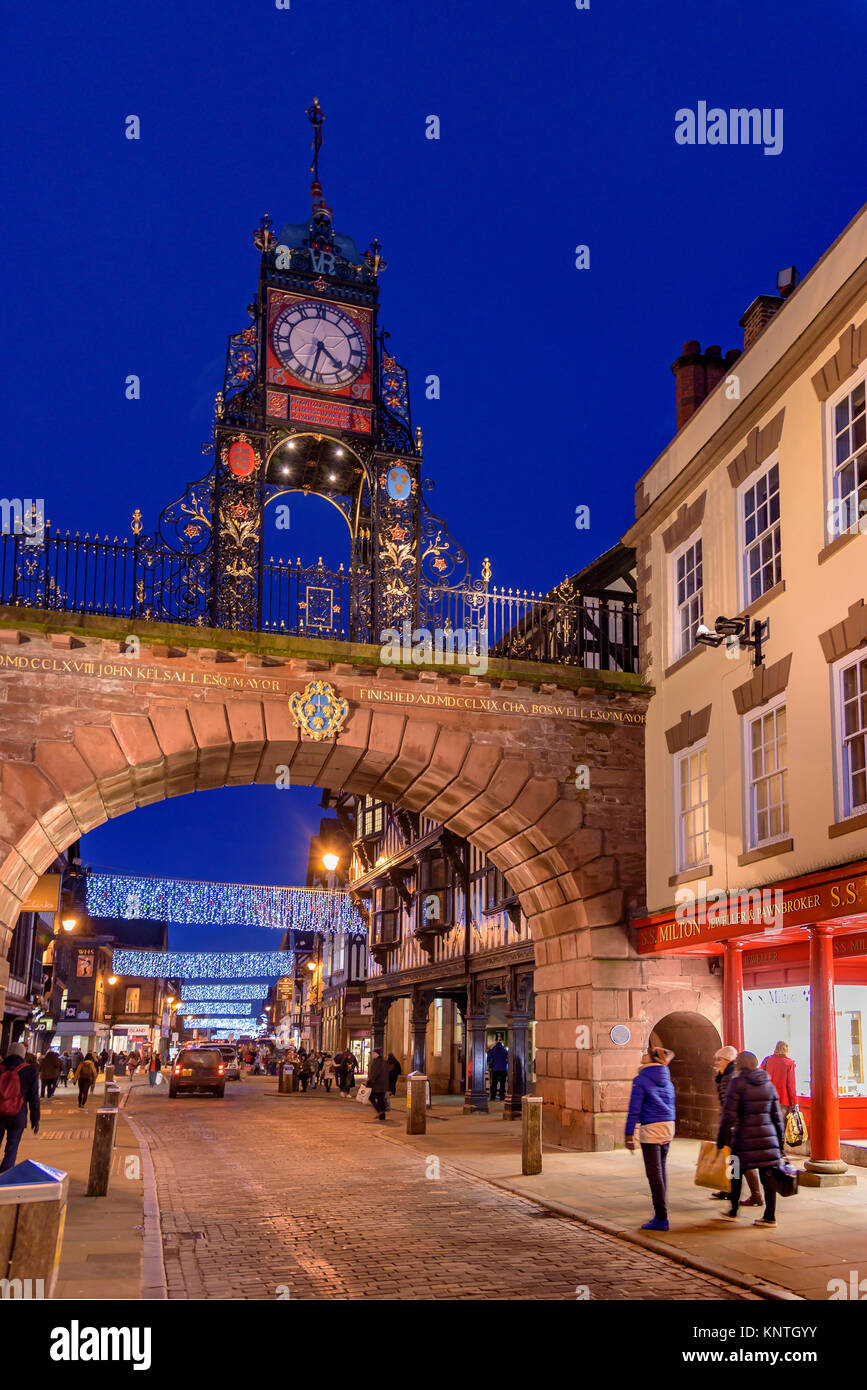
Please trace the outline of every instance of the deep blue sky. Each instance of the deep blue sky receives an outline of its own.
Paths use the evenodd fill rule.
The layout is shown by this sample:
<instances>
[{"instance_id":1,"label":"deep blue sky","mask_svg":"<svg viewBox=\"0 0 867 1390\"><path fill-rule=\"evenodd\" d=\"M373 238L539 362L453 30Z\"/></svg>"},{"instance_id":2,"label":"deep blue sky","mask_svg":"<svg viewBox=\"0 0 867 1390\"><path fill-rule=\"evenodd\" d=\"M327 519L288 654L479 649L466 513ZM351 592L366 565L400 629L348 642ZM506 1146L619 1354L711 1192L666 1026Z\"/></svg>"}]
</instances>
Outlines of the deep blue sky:
<instances>
[{"instance_id":1,"label":"deep blue sky","mask_svg":"<svg viewBox=\"0 0 867 1390\"><path fill-rule=\"evenodd\" d=\"M634 483L673 433L673 361L686 338L739 347L738 318L757 293L774 291L776 270L792 262L805 272L863 203L865 8L858 0L695 6L597 0L580 13L571 0L409 0L369 8L347 0L292 0L289 12L266 0L105 4L103 0L16 6L4 21L3 295L6 308L4 493L43 497L54 527L123 534L137 505L152 527L161 508L210 466L200 451L222 375L227 335L245 326L258 271L251 233L265 210L280 224L307 216L310 130L303 111L316 94L326 114L322 180L339 231L383 242L382 317L397 357L409 366L436 508L468 550L474 571L489 554L496 582L545 589L607 548L631 521ZM121 820L87 838L85 855L118 868L291 882L302 875L315 795L242 789L184 799ZM675 110L698 104L784 108L784 153L770 158L757 148L684 148L674 143ZM340 536L295 507L287 552L310 560ZM126 374L142 376L142 400L124 400ZM423 379L440 375L442 399L425 401ZM577 504L591 506L591 531L575 531ZM126 115L141 117L141 141L124 139ZM573 268L577 244L590 244L590 271ZM441 140L425 139L425 118L440 117Z\"/></svg>"}]
</instances>

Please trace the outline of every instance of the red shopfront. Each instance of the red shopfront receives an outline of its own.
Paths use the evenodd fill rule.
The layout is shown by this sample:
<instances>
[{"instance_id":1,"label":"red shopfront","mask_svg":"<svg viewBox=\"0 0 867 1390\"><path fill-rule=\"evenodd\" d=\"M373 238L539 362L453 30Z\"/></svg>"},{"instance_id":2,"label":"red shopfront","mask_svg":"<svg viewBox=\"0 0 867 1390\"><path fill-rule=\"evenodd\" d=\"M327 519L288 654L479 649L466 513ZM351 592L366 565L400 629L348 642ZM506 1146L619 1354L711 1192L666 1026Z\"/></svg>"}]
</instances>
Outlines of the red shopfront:
<instances>
[{"instance_id":1,"label":"red shopfront","mask_svg":"<svg viewBox=\"0 0 867 1390\"><path fill-rule=\"evenodd\" d=\"M867 861L861 861L769 884L750 893L730 894L707 890L707 897L690 903L687 891L678 906L636 920L638 954L682 954L716 956L722 959L724 1041L741 1049L772 1051L774 1032L786 1041L786 1028L801 1044L799 1097L810 1130L811 1156L807 1161L807 1182L842 1183L850 1179L840 1155L840 1140L867 1139L867 1080L864 1073L862 1020L867 1031Z\"/></svg>"}]
</instances>

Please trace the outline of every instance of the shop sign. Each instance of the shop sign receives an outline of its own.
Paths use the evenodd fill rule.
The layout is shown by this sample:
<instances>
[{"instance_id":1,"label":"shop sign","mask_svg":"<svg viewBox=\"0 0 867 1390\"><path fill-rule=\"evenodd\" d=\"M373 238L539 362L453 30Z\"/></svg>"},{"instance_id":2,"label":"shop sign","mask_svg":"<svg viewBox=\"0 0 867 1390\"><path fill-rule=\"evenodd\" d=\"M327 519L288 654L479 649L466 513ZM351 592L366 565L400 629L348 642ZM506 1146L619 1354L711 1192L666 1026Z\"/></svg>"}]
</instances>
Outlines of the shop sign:
<instances>
[{"instance_id":1,"label":"shop sign","mask_svg":"<svg viewBox=\"0 0 867 1390\"><path fill-rule=\"evenodd\" d=\"M684 901L671 913L661 914L656 922L644 918L637 923L638 953L651 953L768 930L809 925L867 914L867 873L862 869L857 873L816 882L797 880L753 890L711 891L698 900L685 890Z\"/></svg>"},{"instance_id":2,"label":"shop sign","mask_svg":"<svg viewBox=\"0 0 867 1390\"><path fill-rule=\"evenodd\" d=\"M56 914L59 909L59 903L61 880L61 874L46 874L39 877L22 905L22 912Z\"/></svg>"}]
</instances>

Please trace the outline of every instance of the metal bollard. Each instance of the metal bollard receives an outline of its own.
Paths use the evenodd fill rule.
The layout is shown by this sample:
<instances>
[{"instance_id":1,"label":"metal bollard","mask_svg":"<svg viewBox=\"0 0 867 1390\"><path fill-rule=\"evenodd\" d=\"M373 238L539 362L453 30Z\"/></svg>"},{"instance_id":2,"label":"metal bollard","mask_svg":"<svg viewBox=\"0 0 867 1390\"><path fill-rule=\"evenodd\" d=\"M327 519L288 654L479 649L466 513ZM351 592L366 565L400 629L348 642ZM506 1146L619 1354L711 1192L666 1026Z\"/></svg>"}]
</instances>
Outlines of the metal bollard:
<instances>
[{"instance_id":1,"label":"metal bollard","mask_svg":"<svg viewBox=\"0 0 867 1390\"><path fill-rule=\"evenodd\" d=\"M428 1089L428 1080L424 1073L411 1072L407 1079L408 1084L407 1101L407 1126L406 1133L411 1134L426 1134L426 1113Z\"/></svg>"},{"instance_id":2,"label":"metal bollard","mask_svg":"<svg viewBox=\"0 0 867 1390\"><path fill-rule=\"evenodd\" d=\"M117 1108L105 1107L96 1112L95 1125L89 1176L86 1195L90 1197L107 1196L118 1115Z\"/></svg>"},{"instance_id":3,"label":"metal bollard","mask_svg":"<svg viewBox=\"0 0 867 1390\"><path fill-rule=\"evenodd\" d=\"M541 1125L543 1097L529 1096L525 1094L522 1098L522 1174L529 1175L541 1173L542 1169Z\"/></svg>"},{"instance_id":4,"label":"metal bollard","mask_svg":"<svg viewBox=\"0 0 867 1390\"><path fill-rule=\"evenodd\" d=\"M115 1084L105 1086L105 1107L117 1109L119 1104L120 1088Z\"/></svg>"},{"instance_id":5,"label":"metal bollard","mask_svg":"<svg viewBox=\"0 0 867 1390\"><path fill-rule=\"evenodd\" d=\"M114 1083L115 1071L114 1066L106 1063L104 1079L104 1096L107 1094L107 1090L110 1084Z\"/></svg>"}]
</instances>

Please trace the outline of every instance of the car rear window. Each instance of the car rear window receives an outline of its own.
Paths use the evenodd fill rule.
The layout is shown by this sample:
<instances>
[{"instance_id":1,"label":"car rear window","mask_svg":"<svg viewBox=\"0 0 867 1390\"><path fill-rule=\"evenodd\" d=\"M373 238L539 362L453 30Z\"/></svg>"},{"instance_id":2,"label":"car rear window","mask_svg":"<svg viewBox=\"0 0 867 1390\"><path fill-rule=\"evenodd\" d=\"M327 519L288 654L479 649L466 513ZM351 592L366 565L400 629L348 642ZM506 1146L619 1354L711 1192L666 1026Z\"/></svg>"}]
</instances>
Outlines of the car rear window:
<instances>
[{"instance_id":1,"label":"car rear window","mask_svg":"<svg viewBox=\"0 0 867 1390\"><path fill-rule=\"evenodd\" d=\"M200 1051L191 1051L182 1053L178 1060L181 1065L185 1067L216 1068L222 1060L218 1052L204 1049Z\"/></svg>"}]
</instances>

